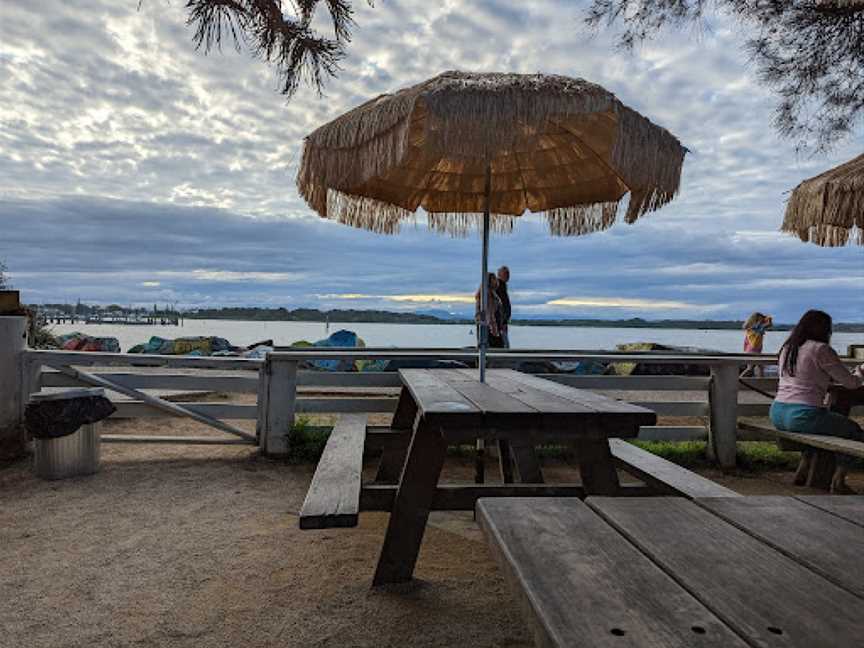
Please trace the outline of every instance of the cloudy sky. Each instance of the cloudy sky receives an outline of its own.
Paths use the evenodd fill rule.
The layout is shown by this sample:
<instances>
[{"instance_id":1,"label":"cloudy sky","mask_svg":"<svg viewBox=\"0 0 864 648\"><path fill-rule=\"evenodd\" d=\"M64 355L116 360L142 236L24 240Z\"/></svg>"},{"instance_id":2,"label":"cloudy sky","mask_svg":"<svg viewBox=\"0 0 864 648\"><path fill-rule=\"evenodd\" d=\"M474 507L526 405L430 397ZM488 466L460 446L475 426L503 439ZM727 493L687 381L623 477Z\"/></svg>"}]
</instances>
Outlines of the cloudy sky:
<instances>
[{"instance_id":1,"label":"cloudy sky","mask_svg":"<svg viewBox=\"0 0 864 648\"><path fill-rule=\"evenodd\" d=\"M797 157L792 144L780 140L771 128L772 96L759 85L741 51L740 29L719 20L703 38L673 32L633 54L617 53L606 36L591 37L581 25L581 3L564 0L497 0L475 1L381 0L373 9L358 0L355 36L339 79L330 82L324 98L305 88L289 103L279 93L272 69L232 49L206 57L194 50L181 0L117 0L3 0L0 21L0 257L27 302L177 303L182 306L253 305L296 307L466 310L479 273L479 239L453 239L427 232L421 218L398 236L385 237L320 220L304 205L293 184L304 134L366 99L451 69L557 73L587 78L615 92L622 101L674 132L689 149L681 194L674 203L631 226L620 223L607 232L579 238L550 238L540 220L525 216L510 236L493 237L491 262L510 265L516 314L521 316L740 318L759 308L789 322L810 307L822 307L843 321L864 321L864 255L861 248L823 249L777 233L788 191L802 180L861 152L862 134L826 156Z\"/></svg>"}]
</instances>

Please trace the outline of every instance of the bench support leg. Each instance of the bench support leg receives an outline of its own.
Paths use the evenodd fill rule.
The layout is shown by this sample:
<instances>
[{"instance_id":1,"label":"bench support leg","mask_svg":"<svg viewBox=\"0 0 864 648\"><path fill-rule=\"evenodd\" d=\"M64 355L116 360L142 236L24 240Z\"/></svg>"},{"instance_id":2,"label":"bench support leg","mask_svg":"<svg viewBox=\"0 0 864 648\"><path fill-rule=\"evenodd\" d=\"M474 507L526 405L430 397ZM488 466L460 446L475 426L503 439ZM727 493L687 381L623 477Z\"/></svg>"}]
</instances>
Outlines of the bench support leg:
<instances>
[{"instance_id":1,"label":"bench support leg","mask_svg":"<svg viewBox=\"0 0 864 648\"><path fill-rule=\"evenodd\" d=\"M521 483L544 483L544 479L540 465L534 446L529 442L524 442L520 440L511 442L514 463Z\"/></svg>"},{"instance_id":2,"label":"bench support leg","mask_svg":"<svg viewBox=\"0 0 864 648\"><path fill-rule=\"evenodd\" d=\"M389 484L394 484L398 483L405 461L408 449L407 445L403 447L390 447L383 450L375 480L376 483ZM403 386L391 424L393 430L410 430L414 422L417 412L417 406L409 391Z\"/></svg>"},{"instance_id":3,"label":"bench support leg","mask_svg":"<svg viewBox=\"0 0 864 648\"><path fill-rule=\"evenodd\" d=\"M835 454L831 452L816 450L811 461L807 485L811 487L825 490L829 490L831 485L832 479L836 466Z\"/></svg>"},{"instance_id":4,"label":"bench support leg","mask_svg":"<svg viewBox=\"0 0 864 648\"><path fill-rule=\"evenodd\" d=\"M439 478L446 454L447 445L438 430L419 424L415 428L402 476L395 498L382 550L373 581L373 586L407 582L411 580L430 511L433 505Z\"/></svg>"},{"instance_id":5,"label":"bench support leg","mask_svg":"<svg viewBox=\"0 0 864 648\"><path fill-rule=\"evenodd\" d=\"M508 484L513 483L514 479L513 468L513 458L512 456L510 442L506 440L499 440L497 443L498 447L499 461L501 479L503 483Z\"/></svg>"},{"instance_id":6,"label":"bench support leg","mask_svg":"<svg viewBox=\"0 0 864 648\"><path fill-rule=\"evenodd\" d=\"M619 489L619 481L610 449L608 439L600 440L585 440L574 443L574 451L579 465L582 482L587 495L602 495L609 496L616 495Z\"/></svg>"}]
</instances>

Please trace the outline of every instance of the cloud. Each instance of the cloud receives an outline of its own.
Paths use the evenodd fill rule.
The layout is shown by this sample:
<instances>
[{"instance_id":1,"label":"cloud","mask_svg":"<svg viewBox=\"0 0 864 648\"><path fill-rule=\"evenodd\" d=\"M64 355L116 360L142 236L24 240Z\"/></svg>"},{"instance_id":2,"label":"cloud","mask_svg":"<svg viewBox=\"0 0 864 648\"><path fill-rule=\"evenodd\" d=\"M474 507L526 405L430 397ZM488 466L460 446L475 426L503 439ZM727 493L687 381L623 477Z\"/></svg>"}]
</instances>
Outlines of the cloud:
<instances>
[{"instance_id":1,"label":"cloud","mask_svg":"<svg viewBox=\"0 0 864 648\"><path fill-rule=\"evenodd\" d=\"M470 294L404 294L374 295L354 293L346 293L344 294L338 294L318 295L323 299L350 300L383 300L388 302L422 304L473 304L475 300L474 296Z\"/></svg>"},{"instance_id":2,"label":"cloud","mask_svg":"<svg viewBox=\"0 0 864 648\"><path fill-rule=\"evenodd\" d=\"M630 226L619 223L609 231L575 239L552 239L536 217L522 217L511 236L493 236L491 267L506 263L511 269L515 314L627 315L739 317L758 308L789 322L809 307L823 307L840 320L864 320L862 249L820 249L777 233L789 190L802 180L861 152L861 137L825 157L801 159L771 128L774 98L752 77L734 23L717 21L712 35L701 40L675 34L628 54L615 50L605 33L591 38L580 25L582 2L491 0L467 3L390 0L372 7L356 2L357 27L339 78L329 83L324 98L305 88L289 102L277 94L274 72L259 61L230 49L207 56L195 51L182 2L132 2L47 0L4 4L0 40L0 255L27 301L174 302L188 306L237 305L345 307L347 294L367 308L422 309L445 303L469 312L479 277L479 239L453 240L407 224L397 237L383 237L317 219L298 196L294 182L304 135L359 103L450 69L540 71L586 77L608 88L627 104L674 132L689 149L681 193L672 204ZM555 304L576 295L579 305Z\"/></svg>"},{"instance_id":3,"label":"cloud","mask_svg":"<svg viewBox=\"0 0 864 648\"><path fill-rule=\"evenodd\" d=\"M725 305L713 305L695 304L677 301L652 300L610 297L565 297L549 301L548 305L580 308L590 307L620 309L655 310L698 310L702 311L722 309Z\"/></svg>"}]
</instances>

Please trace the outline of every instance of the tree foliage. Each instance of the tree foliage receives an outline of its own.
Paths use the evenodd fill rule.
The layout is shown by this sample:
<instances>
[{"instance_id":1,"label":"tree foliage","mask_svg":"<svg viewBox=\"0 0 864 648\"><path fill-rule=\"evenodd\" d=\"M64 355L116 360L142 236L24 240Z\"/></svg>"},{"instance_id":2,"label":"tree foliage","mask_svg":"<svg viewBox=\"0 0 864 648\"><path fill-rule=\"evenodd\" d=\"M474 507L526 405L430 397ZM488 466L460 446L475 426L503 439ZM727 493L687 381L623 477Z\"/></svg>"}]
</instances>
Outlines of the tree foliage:
<instances>
[{"instance_id":1,"label":"tree foliage","mask_svg":"<svg viewBox=\"0 0 864 648\"><path fill-rule=\"evenodd\" d=\"M778 100L774 118L775 126L782 136L795 140L799 147L824 152L852 133L864 117L864 0L673 0L593 0L585 20L593 28L619 26L618 42L621 47L628 48L654 37L665 27L700 26L711 12L734 16L748 31L747 48L760 80L776 92Z\"/></svg>"},{"instance_id":2,"label":"tree foliage","mask_svg":"<svg viewBox=\"0 0 864 648\"><path fill-rule=\"evenodd\" d=\"M7 267L4 262L0 259L0 290L8 289L10 286L7 279L6 275Z\"/></svg>"},{"instance_id":3,"label":"tree foliage","mask_svg":"<svg viewBox=\"0 0 864 648\"><path fill-rule=\"evenodd\" d=\"M280 79L281 93L292 96L302 82L308 83L320 93L327 78L336 76L354 25L352 0L293 0L287 3L280 0L186 0L187 24L194 28L194 42L198 48L208 52L215 48L220 49L227 40L238 50L247 49L255 56L274 66ZM321 34L313 24L317 8L323 4L328 12L332 35L328 37Z\"/></svg>"}]
</instances>

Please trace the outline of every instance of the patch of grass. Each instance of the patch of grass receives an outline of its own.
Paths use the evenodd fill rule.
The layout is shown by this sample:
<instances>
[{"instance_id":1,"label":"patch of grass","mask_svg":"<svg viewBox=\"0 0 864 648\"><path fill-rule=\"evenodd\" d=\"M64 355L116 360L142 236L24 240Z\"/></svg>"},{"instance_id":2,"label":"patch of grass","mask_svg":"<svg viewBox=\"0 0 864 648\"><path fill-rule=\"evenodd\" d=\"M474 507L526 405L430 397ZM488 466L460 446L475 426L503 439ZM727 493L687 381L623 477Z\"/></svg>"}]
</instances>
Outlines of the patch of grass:
<instances>
[{"instance_id":1,"label":"patch of grass","mask_svg":"<svg viewBox=\"0 0 864 648\"><path fill-rule=\"evenodd\" d=\"M640 448L678 465L688 468L708 467L710 463L706 457L706 441L683 441L679 442L665 441L647 441L634 440L630 442Z\"/></svg>"},{"instance_id":2,"label":"patch of grass","mask_svg":"<svg viewBox=\"0 0 864 648\"><path fill-rule=\"evenodd\" d=\"M794 470L799 460L799 452L781 452L773 442L738 442L737 447L737 466L740 471L749 472L757 472L769 470ZM291 432L290 452L286 460L290 463L317 463L323 451L332 429L331 426L312 425L309 418L301 416L297 418ZM706 441L646 441L632 440L634 445L683 467L690 469L709 468L713 465L706 457ZM538 457L545 458L568 459L572 454L572 450L566 446L542 446L537 449ZM461 445L448 448L448 455L458 457L473 457L475 452L473 445Z\"/></svg>"},{"instance_id":3,"label":"patch of grass","mask_svg":"<svg viewBox=\"0 0 864 648\"><path fill-rule=\"evenodd\" d=\"M312 426L308 417L300 416L295 419L290 435L289 453L286 459L289 463L317 463L321 456L331 431L333 427Z\"/></svg>"},{"instance_id":4,"label":"patch of grass","mask_svg":"<svg viewBox=\"0 0 864 648\"><path fill-rule=\"evenodd\" d=\"M751 442L737 442L737 468L742 471L757 472L767 470L778 470L795 469L800 457L799 453L780 451L774 442L755 441ZM637 441L630 441L635 445L680 466L691 469L712 467L706 456L706 441L669 442L665 441Z\"/></svg>"}]
</instances>

